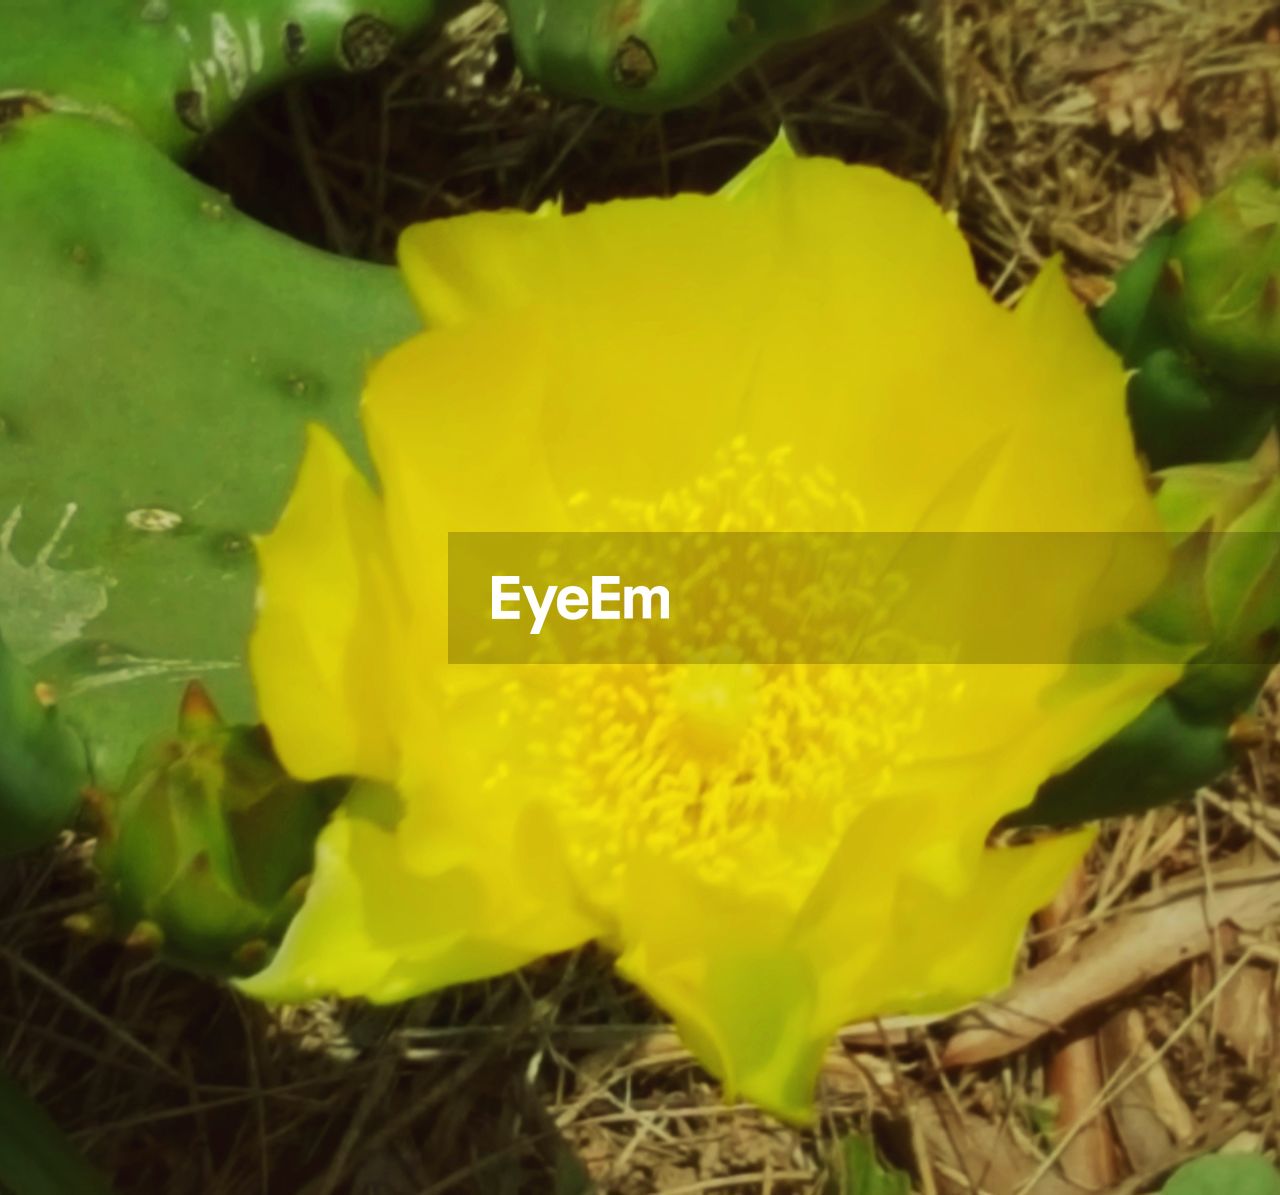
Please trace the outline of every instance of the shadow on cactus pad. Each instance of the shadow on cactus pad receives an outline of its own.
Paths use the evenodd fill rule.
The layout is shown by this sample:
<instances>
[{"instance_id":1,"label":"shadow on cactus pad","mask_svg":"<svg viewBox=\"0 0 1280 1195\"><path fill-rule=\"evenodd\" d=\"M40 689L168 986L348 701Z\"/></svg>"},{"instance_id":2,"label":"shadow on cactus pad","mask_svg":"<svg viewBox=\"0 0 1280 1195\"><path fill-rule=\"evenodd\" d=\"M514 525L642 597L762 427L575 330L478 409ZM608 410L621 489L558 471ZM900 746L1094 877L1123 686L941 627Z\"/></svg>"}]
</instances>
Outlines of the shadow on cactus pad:
<instances>
[{"instance_id":1,"label":"shadow on cactus pad","mask_svg":"<svg viewBox=\"0 0 1280 1195\"><path fill-rule=\"evenodd\" d=\"M0 636L0 859L44 844L69 823L80 805L81 792L88 778L83 745L65 725L56 706L44 699L45 693L15 659Z\"/></svg>"}]
</instances>

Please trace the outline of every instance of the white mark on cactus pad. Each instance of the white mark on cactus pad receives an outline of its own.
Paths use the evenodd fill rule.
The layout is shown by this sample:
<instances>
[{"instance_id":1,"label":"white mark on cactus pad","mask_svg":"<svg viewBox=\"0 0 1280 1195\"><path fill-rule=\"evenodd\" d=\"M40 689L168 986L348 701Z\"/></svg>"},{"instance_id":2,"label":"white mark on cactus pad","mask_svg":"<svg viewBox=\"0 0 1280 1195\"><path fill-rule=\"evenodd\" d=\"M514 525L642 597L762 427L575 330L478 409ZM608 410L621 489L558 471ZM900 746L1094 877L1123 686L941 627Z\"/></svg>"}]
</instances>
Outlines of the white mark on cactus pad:
<instances>
[{"instance_id":1,"label":"white mark on cactus pad","mask_svg":"<svg viewBox=\"0 0 1280 1195\"><path fill-rule=\"evenodd\" d=\"M190 72L192 85L192 89L203 99L207 94L207 83L196 62L192 61L190 64Z\"/></svg>"},{"instance_id":2,"label":"white mark on cactus pad","mask_svg":"<svg viewBox=\"0 0 1280 1195\"><path fill-rule=\"evenodd\" d=\"M98 669L93 672L80 676L66 686L62 693L64 699L89 691L160 676L188 677L239 668L241 662L225 660L169 659L146 657L121 652L97 659Z\"/></svg>"},{"instance_id":3,"label":"white mark on cactus pad","mask_svg":"<svg viewBox=\"0 0 1280 1195\"><path fill-rule=\"evenodd\" d=\"M213 55L222 69L229 95L233 100L239 98L247 87L249 68L244 42L224 12L214 12L211 17Z\"/></svg>"},{"instance_id":4,"label":"white mark on cactus pad","mask_svg":"<svg viewBox=\"0 0 1280 1195\"><path fill-rule=\"evenodd\" d=\"M265 59L261 23L259 17L253 16L247 20L247 28L249 47L249 68L251 73L256 74L262 71Z\"/></svg>"},{"instance_id":5,"label":"white mark on cactus pad","mask_svg":"<svg viewBox=\"0 0 1280 1195\"><path fill-rule=\"evenodd\" d=\"M175 512L159 508L141 508L129 512L125 517L126 523L135 530L150 533L166 533L174 530L183 523L182 516Z\"/></svg>"},{"instance_id":6,"label":"white mark on cactus pad","mask_svg":"<svg viewBox=\"0 0 1280 1195\"><path fill-rule=\"evenodd\" d=\"M34 662L54 650L79 638L86 626L106 609L108 583L101 569L62 570L51 567L49 563L78 507L72 502L66 506L60 523L29 565L20 564L12 552L12 539L24 512L18 505L0 528L0 627L11 650L23 662Z\"/></svg>"}]
</instances>

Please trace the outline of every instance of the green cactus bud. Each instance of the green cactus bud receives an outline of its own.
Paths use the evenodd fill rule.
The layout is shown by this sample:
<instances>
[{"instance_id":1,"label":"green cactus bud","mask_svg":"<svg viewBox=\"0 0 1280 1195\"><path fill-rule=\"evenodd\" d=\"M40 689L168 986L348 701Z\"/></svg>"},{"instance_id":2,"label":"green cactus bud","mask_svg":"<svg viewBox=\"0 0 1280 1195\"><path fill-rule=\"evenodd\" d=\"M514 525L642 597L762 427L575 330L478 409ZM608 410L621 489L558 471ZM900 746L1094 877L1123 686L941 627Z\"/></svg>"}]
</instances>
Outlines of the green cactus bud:
<instances>
[{"instance_id":1,"label":"green cactus bud","mask_svg":"<svg viewBox=\"0 0 1280 1195\"><path fill-rule=\"evenodd\" d=\"M50 691L36 684L29 672L19 664L0 637L0 859L50 842L72 819L80 803L81 792L88 780L85 749L75 734L63 723Z\"/></svg>"},{"instance_id":2,"label":"green cactus bud","mask_svg":"<svg viewBox=\"0 0 1280 1195\"><path fill-rule=\"evenodd\" d=\"M1130 380L1127 399L1135 440L1149 467L1156 470L1203 461L1239 460L1253 454L1276 422L1275 406L1250 394L1244 395L1207 374L1178 349L1158 348L1148 354Z\"/></svg>"},{"instance_id":3,"label":"green cactus bud","mask_svg":"<svg viewBox=\"0 0 1280 1195\"><path fill-rule=\"evenodd\" d=\"M1170 338L1162 308L1154 302L1178 228L1177 222L1169 222L1148 239L1135 259L1117 274L1112 292L1094 314L1095 325L1102 336L1120 355L1127 365L1140 364L1152 351L1169 346Z\"/></svg>"},{"instance_id":4,"label":"green cactus bud","mask_svg":"<svg viewBox=\"0 0 1280 1195\"><path fill-rule=\"evenodd\" d=\"M192 682L183 698L177 736L157 741L140 751L118 797L105 799L95 861L103 880L114 927L129 947L146 953L162 953L168 961L202 972L243 975L263 965L301 903L316 837L344 788L341 783L303 784L284 774L261 727L225 726L201 685Z\"/></svg>"},{"instance_id":5,"label":"green cactus bud","mask_svg":"<svg viewBox=\"0 0 1280 1195\"><path fill-rule=\"evenodd\" d=\"M1280 385L1280 161L1268 160L1253 165L1211 199L1179 229L1170 248L1159 300L1169 325L1179 330L1190 350L1209 367L1231 383L1253 387Z\"/></svg>"},{"instance_id":6,"label":"green cactus bud","mask_svg":"<svg viewBox=\"0 0 1280 1195\"><path fill-rule=\"evenodd\" d=\"M1133 618L1141 629L1157 639L1195 649L1179 682L1113 738L1071 768L1043 785L1031 807L1011 819L1011 824L1063 824L1138 811L1182 797L1217 778L1232 765L1240 741L1248 738L1246 719L1271 671L1280 663L1280 449L1273 435L1251 461L1173 468L1157 475L1157 506L1174 543L1173 567L1159 590Z\"/></svg>"},{"instance_id":7,"label":"green cactus bud","mask_svg":"<svg viewBox=\"0 0 1280 1195\"><path fill-rule=\"evenodd\" d=\"M1042 785L1031 807L1006 820L1009 826L1064 826L1101 818L1139 812L1187 796L1228 770L1234 761L1229 724L1195 719L1170 692L1159 698L1123 730L1072 767Z\"/></svg>"},{"instance_id":8,"label":"green cactus bud","mask_svg":"<svg viewBox=\"0 0 1280 1195\"><path fill-rule=\"evenodd\" d=\"M564 0L554 5L541 0L505 0L517 56L524 71L552 91L631 111L654 112L690 104L712 92L770 48L857 19L880 7L884 0L684 0Z\"/></svg>"},{"instance_id":9,"label":"green cactus bud","mask_svg":"<svg viewBox=\"0 0 1280 1195\"><path fill-rule=\"evenodd\" d=\"M1197 716L1230 723L1252 705L1272 668L1280 661L1280 482L1275 457L1276 442L1273 437L1253 461L1214 466L1188 466L1159 473L1156 502L1163 521L1177 540L1174 571L1169 583L1136 618L1143 628L1176 642L1206 644L1190 663L1176 690L1181 705Z\"/></svg>"},{"instance_id":10,"label":"green cactus bud","mask_svg":"<svg viewBox=\"0 0 1280 1195\"><path fill-rule=\"evenodd\" d=\"M1182 215L1158 231L1116 279L1114 292L1094 315L1098 331L1134 371L1129 390L1129 406L1137 446L1151 468L1249 458L1275 424L1280 403L1280 161L1256 163L1210 200L1181 203Z\"/></svg>"}]
</instances>

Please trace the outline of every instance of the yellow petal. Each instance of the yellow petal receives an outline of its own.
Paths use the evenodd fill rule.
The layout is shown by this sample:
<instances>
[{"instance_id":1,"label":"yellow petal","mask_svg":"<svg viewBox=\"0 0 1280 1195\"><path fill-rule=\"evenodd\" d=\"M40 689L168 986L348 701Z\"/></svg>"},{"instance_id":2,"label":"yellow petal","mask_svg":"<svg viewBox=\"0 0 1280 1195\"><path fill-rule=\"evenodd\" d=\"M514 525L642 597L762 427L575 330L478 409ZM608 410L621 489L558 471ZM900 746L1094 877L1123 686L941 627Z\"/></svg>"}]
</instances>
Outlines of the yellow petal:
<instances>
[{"instance_id":1,"label":"yellow petal","mask_svg":"<svg viewBox=\"0 0 1280 1195\"><path fill-rule=\"evenodd\" d=\"M724 199L733 200L753 199L758 197L760 190L768 188L776 183L780 173L778 169L783 163L797 159L798 155L785 128L781 127L771 144L719 190L718 195Z\"/></svg>"},{"instance_id":2,"label":"yellow petal","mask_svg":"<svg viewBox=\"0 0 1280 1195\"><path fill-rule=\"evenodd\" d=\"M274 530L257 542L260 577L257 620L250 643L249 656L261 711L283 763L294 775L307 779L351 773L386 779L394 776L398 749L397 711L403 683L393 644L403 636L403 610L392 568L384 521L377 499L329 431L312 424L296 486Z\"/></svg>"},{"instance_id":3,"label":"yellow petal","mask_svg":"<svg viewBox=\"0 0 1280 1195\"><path fill-rule=\"evenodd\" d=\"M239 984L247 994L269 1001L302 1001L327 992L385 1002L403 1000L428 991L509 971L544 954L571 948L591 936L594 928L572 909L552 908L535 893L520 891L500 869L505 861L458 843L438 842L434 868L418 868L403 846L401 801L387 790L362 784L351 794L317 841L315 871L302 908L290 925L280 949L266 969ZM545 838L533 835L522 845L531 852L547 846Z\"/></svg>"},{"instance_id":4,"label":"yellow petal","mask_svg":"<svg viewBox=\"0 0 1280 1195\"><path fill-rule=\"evenodd\" d=\"M1125 726L1180 677L1193 649L1154 642L1129 628L1109 630L1101 663L1059 664L967 665L954 670L954 683L962 689L945 718L939 718L922 740L909 769L913 787L947 783L948 770L982 758L992 800L984 807L992 823L999 814L1029 803L1039 782L1073 763Z\"/></svg>"},{"instance_id":5,"label":"yellow petal","mask_svg":"<svg viewBox=\"0 0 1280 1195\"><path fill-rule=\"evenodd\" d=\"M384 510L393 554L413 613L412 628L400 638L400 650L411 653L419 681L430 682L448 660L449 533L500 529L511 532L549 530L564 525L564 499L548 469L539 437L547 374L537 321L507 320L502 330L501 351L494 352L494 341L470 327L417 336L378 362L366 384L362 416L372 455L382 483Z\"/></svg>"},{"instance_id":6,"label":"yellow petal","mask_svg":"<svg viewBox=\"0 0 1280 1195\"><path fill-rule=\"evenodd\" d=\"M945 890L925 883L905 885L882 959L874 967L877 982L897 986L894 1004L906 1013L939 1012L958 1008L998 992L1011 981L1015 960L1031 915L1050 902L1082 860L1096 836L1092 829L1062 835L1029 845L980 851L964 891Z\"/></svg>"},{"instance_id":7,"label":"yellow petal","mask_svg":"<svg viewBox=\"0 0 1280 1195\"><path fill-rule=\"evenodd\" d=\"M627 945L617 962L618 970L647 992L675 1021L686 1044L710 1072L724 1081L727 1102L741 1095L788 1120L803 1124L811 1118L813 1090L830 1035L813 1024L819 978L809 959L787 943L785 911L769 903L738 899L703 884L683 869L648 853L630 859L618 936Z\"/></svg>"},{"instance_id":8,"label":"yellow petal","mask_svg":"<svg viewBox=\"0 0 1280 1195\"><path fill-rule=\"evenodd\" d=\"M521 308L535 299L538 280L556 269L560 223L557 204L545 204L536 212L483 212L411 226L400 238L398 257L407 283L428 327L443 327L462 322L478 312L493 308Z\"/></svg>"},{"instance_id":9,"label":"yellow petal","mask_svg":"<svg viewBox=\"0 0 1280 1195\"><path fill-rule=\"evenodd\" d=\"M1060 264L1056 259L1045 268L1023 298L1013 318L1026 359L1024 378L1027 390L1009 396L1025 410L1002 470L988 481L980 526L1037 532L1082 531L1155 533L1161 530L1134 449L1124 401L1125 373L1119 357L1100 339L1067 283ZM1070 504L1063 503L1063 493L1071 493Z\"/></svg>"},{"instance_id":10,"label":"yellow petal","mask_svg":"<svg viewBox=\"0 0 1280 1195\"><path fill-rule=\"evenodd\" d=\"M824 464L865 504L869 525L876 530L966 529L967 512L1024 419L1036 417L1036 404L1026 402L1028 364L1009 316L979 287L963 236L921 190L881 172L820 159L778 160L740 206L754 211L760 225L777 237L787 265L770 296L770 334L760 347L743 431L751 444L792 444L800 460Z\"/></svg>"},{"instance_id":11,"label":"yellow petal","mask_svg":"<svg viewBox=\"0 0 1280 1195\"><path fill-rule=\"evenodd\" d=\"M641 496L698 476L709 452L740 433L761 453L785 445L803 462L826 465L865 503L875 529L962 526L979 530L1108 530L1117 500L1129 511L1145 512L1136 461L1115 467L1129 446L1120 364L1097 340L1054 267L1031 292L1017 318L999 309L977 283L964 237L921 190L881 171L775 152L751 165L731 198L694 196L604 204L570 216L477 215L420 226L405 235L401 260L425 308L433 295L468 295L457 317L477 326L476 354L508 343L507 325L486 323L495 313L539 310L548 322L543 351L556 385L541 399L537 437L562 491ZM465 368L433 374L444 391L421 401L456 406L474 400ZM1030 470L1031 452L1068 422L1077 455L1058 450ZM1091 478L1076 502L1057 501L1068 462ZM928 395L927 428L909 416Z\"/></svg>"},{"instance_id":12,"label":"yellow petal","mask_svg":"<svg viewBox=\"0 0 1280 1195\"><path fill-rule=\"evenodd\" d=\"M903 444L901 413L914 394L954 384L960 344L991 339L982 331L1002 315L977 285L962 237L921 191L880 171L800 159L778 162L763 182L731 200L697 196L606 204L560 219L511 214L434 222L405 234L401 262L426 310L433 295L470 295L466 318L476 329L473 354L507 356L509 324L491 321L497 313L538 310L548 326L541 349L555 384L542 399L536 436L563 491L644 498L705 473L708 456L743 431L760 452L797 443L821 448L820 460L855 440L864 449L882 420ZM434 371L438 389L417 395L427 406L472 404L477 391L466 368ZM955 431L971 430L977 417L962 383L954 405ZM876 326L876 353L850 357L850 346ZM979 396L990 390L987 368L967 370ZM936 349L942 357L923 370L915 366ZM901 455L890 460L900 489ZM872 229L875 236L849 235L849 229ZM868 494L883 470L866 478ZM977 440L991 438L978 424Z\"/></svg>"},{"instance_id":13,"label":"yellow petal","mask_svg":"<svg viewBox=\"0 0 1280 1195\"><path fill-rule=\"evenodd\" d=\"M398 253L401 268L429 327L449 326L497 313L569 304L587 313L604 300L607 311L633 304L646 308L662 295L679 304L692 302L688 289L711 286L712 292L696 291L710 301L728 293L742 262L751 262L762 251L739 236L748 226L726 210L727 205L707 196L682 195L669 199L641 199L601 204L561 218L547 208L532 214L517 212L479 213L413 226L401 236ZM672 286L670 261L681 260L680 286Z\"/></svg>"},{"instance_id":14,"label":"yellow petal","mask_svg":"<svg viewBox=\"0 0 1280 1195\"><path fill-rule=\"evenodd\" d=\"M822 985L814 1022L829 1025L909 1013L945 1013L994 992L1009 982L1019 943L1030 916L1051 899L1093 840L1092 830L1066 835L1025 847L989 849L984 846L987 824L983 799L973 800L987 779L979 774L970 788L957 787L952 793L899 794L868 809L850 828L796 924L795 939L800 949L821 964Z\"/></svg>"},{"instance_id":15,"label":"yellow petal","mask_svg":"<svg viewBox=\"0 0 1280 1195\"><path fill-rule=\"evenodd\" d=\"M471 525L488 513L491 527L506 530L529 526L534 511L550 515L542 482L523 460L509 461L506 448L517 443L536 458L561 502L585 494L624 498L650 498L699 474L711 453L733 438L752 374L754 346L769 335L767 301L780 261L776 244L753 236L757 224L744 216L725 218L725 204L697 195L605 205L559 220L511 214L519 244L538 242L539 251L510 253L507 237L483 238L483 248L474 248L469 217L422 226L402 242L402 264L422 297L464 289L475 295L462 337L430 332L411 353L401 349L372 378L367 401L377 454L376 424L392 393L418 406L423 432L411 448L428 476L442 465L446 480L473 463L498 484ZM486 282L495 272L539 269L521 289ZM439 487L461 506L481 487L475 481L460 491ZM454 428L475 433L466 445L448 434ZM433 439L437 422L446 427L444 440ZM543 529L572 526L563 516ZM679 261L679 285L671 285L674 261ZM533 482L527 508L518 501ZM493 448L493 467L481 463Z\"/></svg>"},{"instance_id":16,"label":"yellow petal","mask_svg":"<svg viewBox=\"0 0 1280 1195\"><path fill-rule=\"evenodd\" d=\"M794 1124L812 1121L815 1084L838 1026L896 1014L952 1012L1007 985L1029 917L1051 899L1093 840L1088 831L1014 849L983 850L980 836L966 846L930 829L929 802L906 800L872 807L850 833L846 849L833 860L824 889L798 920L778 905L708 886L672 862L647 854L631 859L616 937L624 946L616 966L671 1016L692 1053L725 1085L727 1101L742 1096Z\"/></svg>"}]
</instances>

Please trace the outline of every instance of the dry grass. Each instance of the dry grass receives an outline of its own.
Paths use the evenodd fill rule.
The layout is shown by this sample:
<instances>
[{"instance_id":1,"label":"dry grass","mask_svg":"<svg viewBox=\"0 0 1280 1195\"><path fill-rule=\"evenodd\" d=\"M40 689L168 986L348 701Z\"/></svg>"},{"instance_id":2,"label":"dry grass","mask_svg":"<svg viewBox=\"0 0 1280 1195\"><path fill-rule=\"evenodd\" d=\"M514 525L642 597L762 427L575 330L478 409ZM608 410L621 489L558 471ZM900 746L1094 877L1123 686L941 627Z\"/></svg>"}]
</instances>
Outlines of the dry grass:
<instances>
[{"instance_id":1,"label":"dry grass","mask_svg":"<svg viewBox=\"0 0 1280 1195\"><path fill-rule=\"evenodd\" d=\"M625 1193L821 1191L833 1144L850 1129L873 1127L883 1148L915 1170L919 1190L1066 1191L1056 1159L1071 1167L1102 1138L1123 1190L1146 1190L1182 1157L1231 1141L1252 1149L1277 1143L1275 932L1218 934L1212 950L1006 1060L944 1073L937 1063L946 1025L852 1030L832 1053L813 1131L785 1130L747 1107L729 1107L648 1007L590 952L386 1011L324 1002L273 1016L217 987L66 936L59 922L85 900L81 844L0 870L0 1057L127 1192L298 1195L548 1191L571 1170L566 1140L604 1191ZM781 55L703 107L657 119L634 119L537 96L513 78L494 11L477 8L450 38L425 45L373 75L268 100L211 144L195 166L263 220L340 251L389 260L398 228L413 220L561 195L572 206L611 196L716 188L785 124L803 149L879 164L924 182L958 218L993 289L1009 298L1047 256L1061 251L1085 290L1171 212L1173 176L1209 185L1275 139L1280 7L1255 0L925 0L918 9L903 3L857 29ZM1227 855L1280 858L1280 753L1274 726L1238 776L1195 803L1108 826L1064 920L1031 948L1039 953ZM1066 1138L1053 1132L1053 1095L1078 1094L1079 1071L1054 1061L1072 1039L1101 1059L1087 1117Z\"/></svg>"}]
</instances>

